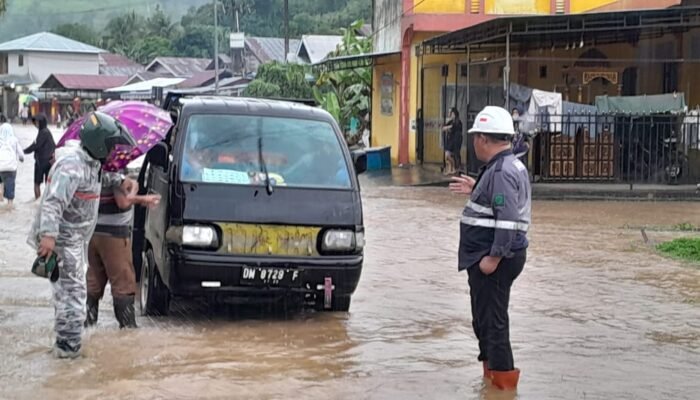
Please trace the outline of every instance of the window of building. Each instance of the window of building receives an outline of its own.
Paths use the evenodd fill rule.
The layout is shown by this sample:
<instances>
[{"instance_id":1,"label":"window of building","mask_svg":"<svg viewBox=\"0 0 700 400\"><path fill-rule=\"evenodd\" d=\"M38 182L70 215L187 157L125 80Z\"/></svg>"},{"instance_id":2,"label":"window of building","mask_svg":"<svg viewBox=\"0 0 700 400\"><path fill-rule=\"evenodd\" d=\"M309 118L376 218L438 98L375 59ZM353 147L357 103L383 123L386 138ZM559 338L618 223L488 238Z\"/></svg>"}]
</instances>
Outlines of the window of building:
<instances>
[{"instance_id":1,"label":"window of building","mask_svg":"<svg viewBox=\"0 0 700 400\"><path fill-rule=\"evenodd\" d=\"M540 66L539 69L539 77L542 79L547 78L547 66Z\"/></svg>"},{"instance_id":2,"label":"window of building","mask_svg":"<svg viewBox=\"0 0 700 400\"><path fill-rule=\"evenodd\" d=\"M19 67L23 67L24 65L24 59L23 55L20 54L18 57L18 65Z\"/></svg>"}]
</instances>

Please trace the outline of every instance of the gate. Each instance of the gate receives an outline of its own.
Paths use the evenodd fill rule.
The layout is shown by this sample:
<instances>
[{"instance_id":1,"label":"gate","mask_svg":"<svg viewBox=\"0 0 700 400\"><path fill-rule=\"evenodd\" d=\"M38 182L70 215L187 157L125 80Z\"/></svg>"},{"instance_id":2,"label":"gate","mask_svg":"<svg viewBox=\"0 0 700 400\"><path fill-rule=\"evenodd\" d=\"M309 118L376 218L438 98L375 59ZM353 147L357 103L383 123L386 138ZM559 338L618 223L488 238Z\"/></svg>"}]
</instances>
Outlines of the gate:
<instances>
[{"instance_id":1,"label":"gate","mask_svg":"<svg viewBox=\"0 0 700 400\"><path fill-rule=\"evenodd\" d=\"M696 183L700 175L699 167L700 159L700 115L670 115L591 114L587 115L539 116L535 118L539 133L537 137L537 160L534 173L546 181L610 181L630 183L655 183L659 184Z\"/></svg>"}]
</instances>

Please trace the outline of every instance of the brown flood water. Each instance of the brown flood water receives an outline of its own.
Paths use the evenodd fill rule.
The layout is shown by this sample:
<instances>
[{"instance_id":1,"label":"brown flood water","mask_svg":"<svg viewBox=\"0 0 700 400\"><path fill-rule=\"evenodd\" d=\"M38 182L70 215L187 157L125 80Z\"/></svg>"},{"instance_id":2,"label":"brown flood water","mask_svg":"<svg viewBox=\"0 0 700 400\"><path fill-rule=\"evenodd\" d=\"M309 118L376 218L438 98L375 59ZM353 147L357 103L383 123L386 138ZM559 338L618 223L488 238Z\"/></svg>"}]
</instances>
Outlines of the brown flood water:
<instances>
[{"instance_id":1,"label":"brown flood water","mask_svg":"<svg viewBox=\"0 0 700 400\"><path fill-rule=\"evenodd\" d=\"M0 399L278 399L294 397L304 399L700 399L700 268L659 257L641 241L638 225L665 227L684 222L700 225L699 203L613 203L535 202L530 258L511 295L511 334L517 366L523 370L518 394L503 394L483 385L476 357L478 348L471 332L466 275L456 272L457 221L464 200L438 189L381 188L364 185L364 197L368 242L364 273L349 314L330 314L306 312L272 313L253 308L210 311L200 302L177 302L170 318L140 319L140 330L119 333L108 299L102 303L99 327L86 335L84 357L75 361L58 361L47 354L52 340L52 315L48 284L26 272L33 257L23 240L35 205L21 203L31 196L31 186L25 183L18 191L18 209L11 214L0 212ZM653 242L685 234L655 230L647 233ZM31 182L32 162L24 162L18 182ZM31 139L21 135L23 144Z\"/></svg>"}]
</instances>

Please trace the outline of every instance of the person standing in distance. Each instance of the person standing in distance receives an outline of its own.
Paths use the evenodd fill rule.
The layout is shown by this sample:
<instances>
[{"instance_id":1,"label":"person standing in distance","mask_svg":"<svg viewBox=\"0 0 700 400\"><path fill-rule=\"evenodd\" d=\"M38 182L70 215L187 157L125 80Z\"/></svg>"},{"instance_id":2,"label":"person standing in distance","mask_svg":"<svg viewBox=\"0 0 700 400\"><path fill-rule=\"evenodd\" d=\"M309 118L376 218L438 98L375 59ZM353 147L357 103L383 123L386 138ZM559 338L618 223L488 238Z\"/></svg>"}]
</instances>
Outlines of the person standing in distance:
<instances>
[{"instance_id":1,"label":"person standing in distance","mask_svg":"<svg viewBox=\"0 0 700 400\"><path fill-rule=\"evenodd\" d=\"M477 115L473 126L470 130L477 158L485 163L476 180L466 176L454 177L450 187L451 192L470 196L462 215L460 227L459 270L467 270L471 301L472 325L479 344L479 359L483 364L484 377L501 390L516 390L521 370L515 368L510 341L508 308L510 297L510 288L523 269L526 261L528 242L526 235L531 221L531 191L527 167L512 153L512 139L515 134L512 117L504 108L488 106Z\"/></svg>"}]
</instances>

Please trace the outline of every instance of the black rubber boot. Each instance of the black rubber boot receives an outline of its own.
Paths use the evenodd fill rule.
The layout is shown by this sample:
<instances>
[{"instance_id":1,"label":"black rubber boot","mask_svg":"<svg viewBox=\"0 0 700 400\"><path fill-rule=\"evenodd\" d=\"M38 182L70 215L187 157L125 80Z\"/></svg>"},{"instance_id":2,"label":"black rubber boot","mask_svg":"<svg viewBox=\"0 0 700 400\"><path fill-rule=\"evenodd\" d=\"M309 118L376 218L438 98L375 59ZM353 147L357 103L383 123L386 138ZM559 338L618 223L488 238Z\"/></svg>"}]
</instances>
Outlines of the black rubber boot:
<instances>
[{"instance_id":1,"label":"black rubber boot","mask_svg":"<svg viewBox=\"0 0 700 400\"><path fill-rule=\"evenodd\" d=\"M129 328L136 328L138 327L135 320L135 310L134 305L135 295L129 296L116 296L113 298L115 317L119 323L120 329Z\"/></svg>"},{"instance_id":2,"label":"black rubber boot","mask_svg":"<svg viewBox=\"0 0 700 400\"><path fill-rule=\"evenodd\" d=\"M96 325L98 320L99 303L100 299L88 295L86 305L86 319L84 325L87 328Z\"/></svg>"}]
</instances>

